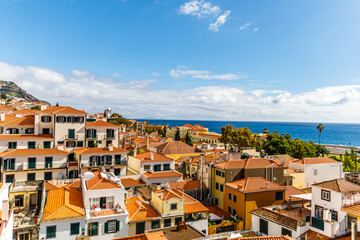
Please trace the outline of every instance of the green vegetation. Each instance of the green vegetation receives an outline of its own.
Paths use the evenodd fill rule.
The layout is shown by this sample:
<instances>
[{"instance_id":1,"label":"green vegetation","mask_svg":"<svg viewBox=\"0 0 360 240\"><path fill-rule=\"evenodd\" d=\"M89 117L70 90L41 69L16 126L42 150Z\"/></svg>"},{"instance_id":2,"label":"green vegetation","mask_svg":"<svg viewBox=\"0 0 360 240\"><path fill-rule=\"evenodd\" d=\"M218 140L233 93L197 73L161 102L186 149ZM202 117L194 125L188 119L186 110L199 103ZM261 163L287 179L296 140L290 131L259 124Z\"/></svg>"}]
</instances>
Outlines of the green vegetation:
<instances>
[{"instance_id":1,"label":"green vegetation","mask_svg":"<svg viewBox=\"0 0 360 240\"><path fill-rule=\"evenodd\" d=\"M175 141L180 141L181 137L180 136L180 131L178 128L175 134Z\"/></svg>"},{"instance_id":2,"label":"green vegetation","mask_svg":"<svg viewBox=\"0 0 360 240\"><path fill-rule=\"evenodd\" d=\"M240 152L242 148L249 147L253 147L257 146L257 142L258 140L250 130L250 129L246 127L244 128L235 128L231 125L226 125L228 126L223 126L221 129L221 134L220 141L221 141L225 144L229 144L231 148L236 147Z\"/></svg>"},{"instance_id":3,"label":"green vegetation","mask_svg":"<svg viewBox=\"0 0 360 240\"><path fill-rule=\"evenodd\" d=\"M189 132L186 133L185 141L184 142L189 145L192 146L193 144L192 140L189 134Z\"/></svg>"},{"instance_id":4,"label":"green vegetation","mask_svg":"<svg viewBox=\"0 0 360 240\"><path fill-rule=\"evenodd\" d=\"M41 110L41 106L38 105L36 106L31 107L31 109L35 110L39 110L40 111Z\"/></svg>"},{"instance_id":5,"label":"green vegetation","mask_svg":"<svg viewBox=\"0 0 360 240\"><path fill-rule=\"evenodd\" d=\"M6 93L1 93L0 97L2 97L0 98L4 100L8 98L7 97Z\"/></svg>"},{"instance_id":6,"label":"green vegetation","mask_svg":"<svg viewBox=\"0 0 360 240\"><path fill-rule=\"evenodd\" d=\"M343 168L344 172L351 172L358 171L360 165L357 159L357 155L354 149L352 148L350 153L349 154L347 150L344 155L340 154L340 156L330 156L330 158L343 163Z\"/></svg>"},{"instance_id":7,"label":"green vegetation","mask_svg":"<svg viewBox=\"0 0 360 240\"><path fill-rule=\"evenodd\" d=\"M125 118L124 117L120 117L115 120L110 122L117 125L125 124L126 126L130 126L131 124L131 122Z\"/></svg>"}]
</instances>

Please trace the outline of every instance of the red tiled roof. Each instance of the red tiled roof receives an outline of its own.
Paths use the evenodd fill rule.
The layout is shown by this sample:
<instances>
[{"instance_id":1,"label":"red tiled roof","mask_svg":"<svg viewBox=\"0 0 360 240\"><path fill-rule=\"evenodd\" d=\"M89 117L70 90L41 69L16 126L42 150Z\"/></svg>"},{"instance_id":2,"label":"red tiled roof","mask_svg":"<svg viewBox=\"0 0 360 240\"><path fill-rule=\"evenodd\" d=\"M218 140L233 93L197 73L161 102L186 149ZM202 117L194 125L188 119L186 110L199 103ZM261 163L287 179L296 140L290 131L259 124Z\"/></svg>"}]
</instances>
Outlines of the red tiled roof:
<instances>
[{"instance_id":1,"label":"red tiled roof","mask_svg":"<svg viewBox=\"0 0 360 240\"><path fill-rule=\"evenodd\" d=\"M168 182L168 184L170 188L175 188L184 191L188 191L195 190L200 188L200 180L188 180L186 181L172 182Z\"/></svg>"},{"instance_id":2,"label":"red tiled roof","mask_svg":"<svg viewBox=\"0 0 360 240\"><path fill-rule=\"evenodd\" d=\"M113 147L113 151L110 151L108 147L104 147L106 148L83 148L74 150L75 153L80 154L102 154L100 153L108 154L121 152L122 153L129 152L125 150L115 147Z\"/></svg>"},{"instance_id":3,"label":"red tiled roof","mask_svg":"<svg viewBox=\"0 0 360 240\"><path fill-rule=\"evenodd\" d=\"M162 154L149 151L141 154L137 154L136 158L142 161L142 162L159 161L174 161L174 159L168 157ZM152 161L151 156L153 153L153 159Z\"/></svg>"},{"instance_id":4,"label":"red tiled roof","mask_svg":"<svg viewBox=\"0 0 360 240\"><path fill-rule=\"evenodd\" d=\"M240 159L230 160L223 162L215 164L214 166L222 169L236 169L240 168L251 169L255 169L268 167L269 168L282 167L282 166L267 159L263 158L249 158L247 159Z\"/></svg>"},{"instance_id":5,"label":"red tiled roof","mask_svg":"<svg viewBox=\"0 0 360 240\"><path fill-rule=\"evenodd\" d=\"M50 134L31 135L25 134L1 134L0 136L0 140L4 140L19 139L54 139L54 137Z\"/></svg>"},{"instance_id":6,"label":"red tiled roof","mask_svg":"<svg viewBox=\"0 0 360 240\"><path fill-rule=\"evenodd\" d=\"M33 126L34 124L34 115L29 115L21 117L16 117L8 121L7 120L1 125L7 126ZM0 123L1 124L1 121Z\"/></svg>"},{"instance_id":7,"label":"red tiled roof","mask_svg":"<svg viewBox=\"0 0 360 240\"><path fill-rule=\"evenodd\" d=\"M88 190L94 190L105 189L122 188L121 185L119 185L107 179L107 178L102 178L100 170L93 172L94 176L92 179L86 181L86 186Z\"/></svg>"},{"instance_id":8,"label":"red tiled roof","mask_svg":"<svg viewBox=\"0 0 360 240\"><path fill-rule=\"evenodd\" d=\"M176 171L163 171L159 172L146 172L142 174L144 175L148 178L159 178L174 177L178 177L182 176L182 174Z\"/></svg>"},{"instance_id":9,"label":"red tiled roof","mask_svg":"<svg viewBox=\"0 0 360 240\"><path fill-rule=\"evenodd\" d=\"M230 187L238 191L246 193L257 192L280 190L286 190L286 187L277 184L261 177L250 177L246 178L231 182L225 184L225 186ZM267 186L268 183L268 188Z\"/></svg>"},{"instance_id":10,"label":"red tiled roof","mask_svg":"<svg viewBox=\"0 0 360 240\"><path fill-rule=\"evenodd\" d=\"M64 150L60 150L56 148L52 148L48 149L17 149L11 150L4 152L0 153L0 156L4 157L5 156L15 156L40 155L51 155L60 154L65 155L69 154L69 152Z\"/></svg>"},{"instance_id":11,"label":"red tiled roof","mask_svg":"<svg viewBox=\"0 0 360 240\"><path fill-rule=\"evenodd\" d=\"M127 210L129 214L129 220L130 222L143 221L150 220L155 218L159 218L160 219L161 217L151 205L143 199L138 197L133 197L131 198L127 198L126 201L125 205Z\"/></svg>"},{"instance_id":12,"label":"red tiled roof","mask_svg":"<svg viewBox=\"0 0 360 240\"><path fill-rule=\"evenodd\" d=\"M76 114L87 115L87 113L83 111L78 110L71 107L65 106L52 106L52 107L45 109L39 112L44 113L53 113L70 114Z\"/></svg>"},{"instance_id":13,"label":"red tiled roof","mask_svg":"<svg viewBox=\"0 0 360 240\"><path fill-rule=\"evenodd\" d=\"M118 128L119 126L115 124L101 120L98 120L94 122L86 122L86 126L89 127L109 127Z\"/></svg>"},{"instance_id":14,"label":"red tiled roof","mask_svg":"<svg viewBox=\"0 0 360 240\"><path fill-rule=\"evenodd\" d=\"M344 179L334 179L332 180L326 181L319 183L313 184L313 186L314 186L327 189L330 190L342 193L359 192L360 190L360 186L356 184L350 182Z\"/></svg>"},{"instance_id":15,"label":"red tiled roof","mask_svg":"<svg viewBox=\"0 0 360 240\"><path fill-rule=\"evenodd\" d=\"M121 178L120 181L121 179L121 183L124 187L128 187L139 186L146 185L146 183L141 180L140 181L130 178Z\"/></svg>"},{"instance_id":16,"label":"red tiled roof","mask_svg":"<svg viewBox=\"0 0 360 240\"><path fill-rule=\"evenodd\" d=\"M178 154L182 154L195 153L195 147L189 145L181 141L170 141L172 142L167 142L163 144L156 147L157 149L161 151L162 154L167 155Z\"/></svg>"},{"instance_id":17,"label":"red tiled roof","mask_svg":"<svg viewBox=\"0 0 360 240\"><path fill-rule=\"evenodd\" d=\"M320 157L318 158L308 158L300 159L296 161L294 161L295 163L308 164L314 164L331 163L339 163L339 162L333 159L325 157Z\"/></svg>"},{"instance_id":18,"label":"red tiled roof","mask_svg":"<svg viewBox=\"0 0 360 240\"><path fill-rule=\"evenodd\" d=\"M231 240L295 240L294 238L287 236L289 235L283 236L283 235L281 236L260 236L252 237L236 238ZM326 240L325 238L324 240Z\"/></svg>"}]
</instances>

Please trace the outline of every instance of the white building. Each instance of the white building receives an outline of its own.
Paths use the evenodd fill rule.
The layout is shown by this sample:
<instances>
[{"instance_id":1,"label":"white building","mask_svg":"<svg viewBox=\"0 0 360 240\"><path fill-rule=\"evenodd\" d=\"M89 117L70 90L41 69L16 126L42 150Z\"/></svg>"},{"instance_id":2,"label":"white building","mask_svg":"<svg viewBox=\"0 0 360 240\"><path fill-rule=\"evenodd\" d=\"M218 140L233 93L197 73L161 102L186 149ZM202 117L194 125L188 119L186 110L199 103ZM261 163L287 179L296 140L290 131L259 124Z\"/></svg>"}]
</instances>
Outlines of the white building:
<instances>
[{"instance_id":1,"label":"white building","mask_svg":"<svg viewBox=\"0 0 360 240\"><path fill-rule=\"evenodd\" d=\"M119 145L119 126L102 120L98 120L94 122L87 122L86 125L86 144L85 146L89 147L94 146L94 144L98 147L107 147L112 144L114 146L118 147Z\"/></svg>"},{"instance_id":2,"label":"white building","mask_svg":"<svg viewBox=\"0 0 360 240\"><path fill-rule=\"evenodd\" d=\"M320 158L306 158L295 161L289 163L289 169L293 170L297 172L302 172L305 174L304 179L304 186L307 188L314 184L338 178L344 178L343 170L343 166L342 162L339 162L330 158L318 157Z\"/></svg>"},{"instance_id":3,"label":"white building","mask_svg":"<svg viewBox=\"0 0 360 240\"><path fill-rule=\"evenodd\" d=\"M175 168L175 162L173 158L170 158L162 154L150 151L140 154L134 154L134 156L129 156L129 162L128 166L131 171L137 174L142 174L149 171L155 172L166 171L174 170Z\"/></svg>"},{"instance_id":4,"label":"white building","mask_svg":"<svg viewBox=\"0 0 360 240\"><path fill-rule=\"evenodd\" d=\"M0 209L1 213L0 226L0 240L5 240L12 239L13 237L13 210L9 208L9 189L10 185L9 183L5 183L5 184L1 183L0 186Z\"/></svg>"}]
</instances>

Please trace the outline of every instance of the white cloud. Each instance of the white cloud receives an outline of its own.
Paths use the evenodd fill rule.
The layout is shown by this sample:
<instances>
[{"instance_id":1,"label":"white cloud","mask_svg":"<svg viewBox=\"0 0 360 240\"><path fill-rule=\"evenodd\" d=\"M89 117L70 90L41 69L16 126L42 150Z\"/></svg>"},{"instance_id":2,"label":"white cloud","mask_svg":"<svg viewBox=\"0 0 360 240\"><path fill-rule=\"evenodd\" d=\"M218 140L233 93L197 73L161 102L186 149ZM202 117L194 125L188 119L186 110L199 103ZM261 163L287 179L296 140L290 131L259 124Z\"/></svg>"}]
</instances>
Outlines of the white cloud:
<instances>
[{"instance_id":1,"label":"white cloud","mask_svg":"<svg viewBox=\"0 0 360 240\"><path fill-rule=\"evenodd\" d=\"M254 22L248 22L240 26L240 30L242 31L250 29L249 28L253 23Z\"/></svg>"},{"instance_id":2,"label":"white cloud","mask_svg":"<svg viewBox=\"0 0 360 240\"><path fill-rule=\"evenodd\" d=\"M299 93L295 93L284 90L244 89L240 87L231 87L226 85L194 87L189 86L185 89L176 89L170 90L154 87L155 79L151 79L132 81L116 81L117 78L99 76L87 71L74 70L68 75L48 68L31 66L14 66L0 61L0 79L14 82L31 94L39 98L54 104L58 102L62 105L69 105L79 109L85 109L89 112L101 111L108 106L127 117L132 118L177 119L232 120L241 120L327 122L359 122L358 113L360 109L360 85L349 85L325 87ZM188 70L177 74L187 74L196 72L196 70ZM207 75L209 71L203 71Z\"/></svg>"},{"instance_id":3,"label":"white cloud","mask_svg":"<svg viewBox=\"0 0 360 240\"><path fill-rule=\"evenodd\" d=\"M161 76L161 74L157 72L152 72L152 74L151 75L156 77Z\"/></svg>"},{"instance_id":4,"label":"white cloud","mask_svg":"<svg viewBox=\"0 0 360 240\"><path fill-rule=\"evenodd\" d=\"M213 80L235 80L242 79L248 77L244 74L235 74L231 73L225 74L212 74L212 72L211 71L197 70L177 69L171 69L170 72L170 76L172 77L176 77L176 78L189 76L192 78L200 79Z\"/></svg>"},{"instance_id":5,"label":"white cloud","mask_svg":"<svg viewBox=\"0 0 360 240\"><path fill-rule=\"evenodd\" d=\"M218 15L220 11L220 8L217 6L203 0L197 1L198 0L195 0L187 2L180 6L179 13L181 14L199 16L197 17L202 17L210 15Z\"/></svg>"},{"instance_id":6,"label":"white cloud","mask_svg":"<svg viewBox=\"0 0 360 240\"><path fill-rule=\"evenodd\" d=\"M220 27L226 23L228 15L229 16L231 12L232 11L228 10L226 11L222 14L219 16L218 17L215 22L210 24L208 29L212 31L216 31L215 32L219 31L219 27Z\"/></svg>"},{"instance_id":7,"label":"white cloud","mask_svg":"<svg viewBox=\"0 0 360 240\"><path fill-rule=\"evenodd\" d=\"M253 29L253 32L255 32L259 31L259 27L258 29L257 27Z\"/></svg>"}]
</instances>

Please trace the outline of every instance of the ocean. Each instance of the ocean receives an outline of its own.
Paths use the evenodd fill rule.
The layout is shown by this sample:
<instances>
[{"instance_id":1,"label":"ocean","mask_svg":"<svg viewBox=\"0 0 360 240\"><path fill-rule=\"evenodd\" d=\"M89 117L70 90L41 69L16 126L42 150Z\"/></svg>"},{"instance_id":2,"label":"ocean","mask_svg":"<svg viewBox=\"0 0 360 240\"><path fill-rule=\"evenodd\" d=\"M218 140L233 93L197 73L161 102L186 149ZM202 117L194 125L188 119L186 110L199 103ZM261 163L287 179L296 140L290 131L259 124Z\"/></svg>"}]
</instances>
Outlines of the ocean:
<instances>
[{"instance_id":1,"label":"ocean","mask_svg":"<svg viewBox=\"0 0 360 240\"><path fill-rule=\"evenodd\" d=\"M148 119L136 119L139 121L149 121L150 124L162 124L164 125L169 124L170 127L179 126L183 125L187 123L194 125L196 123L208 128L210 132L221 133L221 127L231 123L235 127L247 127L254 133L262 133L264 128L267 128L270 132L277 131L281 134L289 133L292 137L292 139L297 138L306 141L313 141L318 144L319 137L319 133L316 127L318 123L287 122L265 122L247 121L249 122L241 121L209 121L187 120L170 120ZM325 127L321 135L321 144L332 144L354 146L360 146L360 124L332 123L322 123Z\"/></svg>"}]
</instances>

